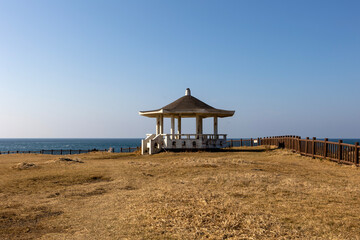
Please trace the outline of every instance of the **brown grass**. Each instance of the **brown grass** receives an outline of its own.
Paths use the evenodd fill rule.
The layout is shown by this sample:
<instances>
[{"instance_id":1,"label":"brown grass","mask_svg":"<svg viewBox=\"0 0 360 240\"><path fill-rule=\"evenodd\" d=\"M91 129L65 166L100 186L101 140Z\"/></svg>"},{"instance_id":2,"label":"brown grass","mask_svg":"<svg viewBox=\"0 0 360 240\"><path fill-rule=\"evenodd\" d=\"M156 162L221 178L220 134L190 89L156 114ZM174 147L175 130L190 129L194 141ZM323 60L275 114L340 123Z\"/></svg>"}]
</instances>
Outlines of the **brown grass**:
<instances>
[{"instance_id":1,"label":"brown grass","mask_svg":"<svg viewBox=\"0 0 360 240\"><path fill-rule=\"evenodd\" d=\"M284 150L253 151L248 148L241 148L245 151L222 152L214 153L205 152L195 153L163 153L151 156L140 156L136 154L97 153L83 154L67 157L80 160L85 163L57 161L58 156L27 154L0 156L0 239L255 239L359 239L360 211L360 177L358 168L333 163L300 156ZM21 162L32 163L37 167L23 169L13 168Z\"/></svg>"}]
</instances>

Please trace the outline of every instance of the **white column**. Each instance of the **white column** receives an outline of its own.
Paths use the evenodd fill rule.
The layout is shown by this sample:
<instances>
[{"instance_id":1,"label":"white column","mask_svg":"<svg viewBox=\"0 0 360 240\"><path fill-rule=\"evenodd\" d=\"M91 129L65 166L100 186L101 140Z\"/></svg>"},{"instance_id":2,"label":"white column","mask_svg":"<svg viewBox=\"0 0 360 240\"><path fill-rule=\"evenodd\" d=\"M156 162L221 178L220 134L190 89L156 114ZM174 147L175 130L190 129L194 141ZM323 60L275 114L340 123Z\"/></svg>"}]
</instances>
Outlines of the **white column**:
<instances>
[{"instance_id":1,"label":"white column","mask_svg":"<svg viewBox=\"0 0 360 240\"><path fill-rule=\"evenodd\" d=\"M196 118L196 134L202 134L202 117L197 115Z\"/></svg>"},{"instance_id":2,"label":"white column","mask_svg":"<svg viewBox=\"0 0 360 240\"><path fill-rule=\"evenodd\" d=\"M160 130L159 134L163 134L164 132L164 123L163 119L164 121L163 116L162 114L160 117Z\"/></svg>"},{"instance_id":3,"label":"white column","mask_svg":"<svg viewBox=\"0 0 360 240\"><path fill-rule=\"evenodd\" d=\"M199 127L199 116L196 116L196 134L199 134L199 130L200 132Z\"/></svg>"},{"instance_id":4,"label":"white column","mask_svg":"<svg viewBox=\"0 0 360 240\"><path fill-rule=\"evenodd\" d=\"M156 134L160 134L160 116L157 116L156 119Z\"/></svg>"},{"instance_id":5,"label":"white column","mask_svg":"<svg viewBox=\"0 0 360 240\"><path fill-rule=\"evenodd\" d=\"M177 134L179 134L179 137L177 138L181 139L181 135L180 137L181 131L181 116L178 116L177 123Z\"/></svg>"},{"instance_id":6,"label":"white column","mask_svg":"<svg viewBox=\"0 0 360 240\"><path fill-rule=\"evenodd\" d=\"M175 134L174 136L175 132L175 117L173 116L171 116L171 131L170 131L172 139L175 139Z\"/></svg>"},{"instance_id":7,"label":"white column","mask_svg":"<svg viewBox=\"0 0 360 240\"><path fill-rule=\"evenodd\" d=\"M218 117L214 117L214 135L218 135ZM218 137L216 136L215 136L216 138Z\"/></svg>"}]
</instances>

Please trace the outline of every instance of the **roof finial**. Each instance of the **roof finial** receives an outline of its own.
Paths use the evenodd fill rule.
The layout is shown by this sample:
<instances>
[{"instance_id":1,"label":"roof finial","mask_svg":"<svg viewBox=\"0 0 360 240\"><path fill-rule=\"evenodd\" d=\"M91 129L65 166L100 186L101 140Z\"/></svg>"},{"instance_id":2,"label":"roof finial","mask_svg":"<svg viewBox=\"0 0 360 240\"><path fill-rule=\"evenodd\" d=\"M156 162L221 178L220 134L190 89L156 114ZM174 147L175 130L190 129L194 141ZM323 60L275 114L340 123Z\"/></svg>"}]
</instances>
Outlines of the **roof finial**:
<instances>
[{"instance_id":1,"label":"roof finial","mask_svg":"<svg viewBox=\"0 0 360 240\"><path fill-rule=\"evenodd\" d=\"M187 88L185 92L185 96L191 96L191 93L190 88Z\"/></svg>"}]
</instances>

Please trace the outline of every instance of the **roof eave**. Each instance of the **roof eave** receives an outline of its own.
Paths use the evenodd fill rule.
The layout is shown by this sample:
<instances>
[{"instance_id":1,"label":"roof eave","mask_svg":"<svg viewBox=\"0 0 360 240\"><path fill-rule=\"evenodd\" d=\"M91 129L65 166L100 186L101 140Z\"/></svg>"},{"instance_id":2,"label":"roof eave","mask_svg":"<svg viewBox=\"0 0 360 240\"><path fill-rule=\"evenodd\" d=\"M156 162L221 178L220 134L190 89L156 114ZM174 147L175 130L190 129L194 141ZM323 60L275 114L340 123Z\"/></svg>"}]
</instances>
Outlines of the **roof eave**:
<instances>
[{"instance_id":1,"label":"roof eave","mask_svg":"<svg viewBox=\"0 0 360 240\"><path fill-rule=\"evenodd\" d=\"M201 115L205 117L218 117L222 118L226 117L230 117L234 115L235 111L221 110L212 112L204 111L195 111L190 110L188 111L170 111L162 109L158 109L160 110L145 111L141 111L140 110L139 115L147 117L156 117L160 115L163 115L164 117L176 115L186 117L194 117L197 115Z\"/></svg>"},{"instance_id":2,"label":"roof eave","mask_svg":"<svg viewBox=\"0 0 360 240\"><path fill-rule=\"evenodd\" d=\"M157 109L159 110L144 111L139 111L139 115L143 116L152 117L154 114L155 116L158 115L163 114L164 110L163 112L163 109Z\"/></svg>"}]
</instances>

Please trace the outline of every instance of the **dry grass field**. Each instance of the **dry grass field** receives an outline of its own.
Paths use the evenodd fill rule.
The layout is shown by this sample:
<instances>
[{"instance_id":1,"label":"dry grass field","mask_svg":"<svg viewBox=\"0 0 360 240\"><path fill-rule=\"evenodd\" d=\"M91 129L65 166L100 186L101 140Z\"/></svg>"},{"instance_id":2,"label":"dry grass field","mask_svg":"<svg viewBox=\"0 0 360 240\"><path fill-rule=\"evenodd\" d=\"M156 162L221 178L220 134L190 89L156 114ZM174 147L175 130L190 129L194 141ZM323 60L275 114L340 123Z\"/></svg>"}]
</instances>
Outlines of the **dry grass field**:
<instances>
[{"instance_id":1,"label":"dry grass field","mask_svg":"<svg viewBox=\"0 0 360 240\"><path fill-rule=\"evenodd\" d=\"M242 148L238 151L183 153L163 153L151 156L140 156L136 154L94 153L66 156L83 162L58 161L59 156L27 154L0 155L0 239L211 239L360 239L360 169L353 167L301 156L284 150L270 150ZM22 162L32 163L36 166L26 165L16 165Z\"/></svg>"}]
</instances>

